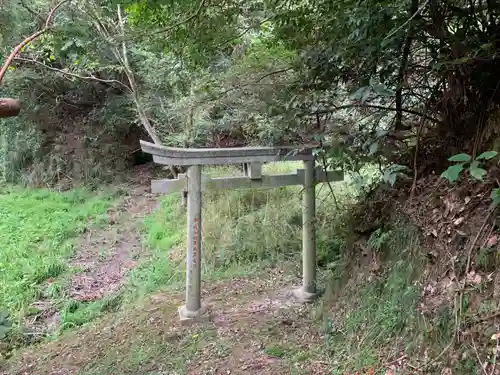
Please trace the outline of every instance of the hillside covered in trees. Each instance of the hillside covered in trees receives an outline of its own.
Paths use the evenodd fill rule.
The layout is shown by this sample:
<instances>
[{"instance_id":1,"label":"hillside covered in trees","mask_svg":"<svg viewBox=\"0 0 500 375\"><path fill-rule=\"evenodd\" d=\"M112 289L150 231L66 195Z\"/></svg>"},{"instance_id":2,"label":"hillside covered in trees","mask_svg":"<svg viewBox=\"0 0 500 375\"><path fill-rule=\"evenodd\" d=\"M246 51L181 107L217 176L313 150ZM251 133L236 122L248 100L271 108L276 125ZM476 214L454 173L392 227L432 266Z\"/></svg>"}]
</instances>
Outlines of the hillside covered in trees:
<instances>
[{"instance_id":1,"label":"hillside covered in trees","mask_svg":"<svg viewBox=\"0 0 500 375\"><path fill-rule=\"evenodd\" d=\"M1 84L2 96L21 99L23 107L21 117L2 121L2 177L9 182L25 178L38 184L67 176L106 178L106 170L125 169L140 137L173 146L232 146L250 144L297 144L314 142L333 147L335 162L354 170L366 163L401 164L422 173L442 170L447 158L462 151L473 155L495 147L498 88L497 48L500 5L493 1L374 1L361 4L354 1L319 1L307 2L265 1L98 2L2 1L1 46L4 57L28 35L48 29L16 53ZM102 161L101 155L115 155ZM52 19L46 20L53 9Z\"/></svg>"},{"instance_id":2,"label":"hillside covered in trees","mask_svg":"<svg viewBox=\"0 0 500 375\"><path fill-rule=\"evenodd\" d=\"M260 0L78 0L0 0L0 98L19 99L22 109L17 116L0 119L0 179L5 187L0 223L8 250L32 248L45 234L54 248L63 246L63 239L89 231L84 217L109 216L106 226L145 216L143 226L121 228L119 240L101 237L103 244L130 243L118 264L113 289L75 291L71 280L48 294L45 283L83 262L85 277L104 278L104 268L88 272L91 257L107 259L90 239L77 246L94 251L74 261L70 250L48 253L51 257L29 261L29 273L20 260L0 293L9 310L16 313L15 327L24 327L32 301L59 301L39 314L45 328L55 315L62 330L75 328L119 310L140 289L145 296L181 281L182 234L172 223L186 219L171 199L156 207L144 191L116 204L117 191L93 199L73 189L149 181L154 168L137 170L151 160L140 152L139 139L177 147L232 147L248 145L315 145L318 162L326 168L342 169L349 178L339 187L328 186L318 194L318 263L327 295L306 313L296 309L290 319L270 314L259 320L273 322L263 328L270 340L257 349L255 331L242 329L242 352L256 355L242 360L247 368L224 362L228 373L269 373L252 368L255 363L274 374L361 374L499 374L500 308L499 242L497 210L500 197L500 2L492 0L314 0L304 1ZM275 285L258 286L267 293L289 282L278 264L298 264L292 250L300 248L299 206L295 202L296 189L284 189L274 193L209 194L206 211L216 220L203 225L208 275L214 279L244 271L254 276L271 266ZM188 352L207 354L199 348L212 340L207 331L181 333L201 341L182 343L182 354L172 344L167 351L179 361L162 367L153 359L166 353L158 343L172 338L152 335L156 323L140 315L137 303L117 323L118 331L141 331L148 340L140 343L108 333L109 321L62 339L67 359L75 354L68 343L81 339L91 358L61 363L61 369L75 365L80 374L171 374L192 359ZM43 193L64 220L32 210L40 198L17 191L12 185L72 191L62 196ZM106 332L102 348L131 353L138 344L151 372L140 365L92 349L92 338L101 328ZM14 349L39 343L43 340L19 329L9 342L6 357L14 356ZM209 374L226 349L216 348L220 356L179 373ZM132 294L115 298L119 279L129 271ZM235 298L236 286L213 287L213 298ZM41 367L35 351L22 359L42 373L57 374ZM49 235L54 228L40 224L46 218L58 223L65 235ZM19 237L15 225L21 221L36 234ZM34 373L14 364L9 373ZM257 304L246 301L238 305L247 312ZM242 314L241 325L248 328L252 318ZM153 311L160 302L154 299L145 305ZM40 293L25 292L28 284L40 289ZM232 346L235 335L217 345ZM55 349L49 346L40 350L50 356ZM10 281L17 289L19 297L13 298ZM12 197L28 200L18 207ZM287 370L277 370L277 363L287 363ZM235 284L247 285L249 279L242 277ZM44 340L57 330L43 331ZM93 298L77 300L78 292ZM158 271L158 261L169 269ZM124 235L136 231L145 237ZM72 205L85 214L72 213ZM312 341L299 345L306 336ZM19 259L31 257L27 251Z\"/></svg>"}]
</instances>

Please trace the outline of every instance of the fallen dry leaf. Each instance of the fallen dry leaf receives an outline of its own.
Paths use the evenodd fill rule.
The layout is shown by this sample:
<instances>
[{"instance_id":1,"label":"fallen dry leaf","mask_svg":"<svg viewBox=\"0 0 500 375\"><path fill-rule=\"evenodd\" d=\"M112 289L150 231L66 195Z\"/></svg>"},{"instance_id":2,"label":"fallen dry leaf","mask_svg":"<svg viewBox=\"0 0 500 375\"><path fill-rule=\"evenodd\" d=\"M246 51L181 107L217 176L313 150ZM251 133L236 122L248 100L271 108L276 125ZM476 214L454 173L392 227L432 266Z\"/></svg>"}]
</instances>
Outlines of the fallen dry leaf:
<instances>
[{"instance_id":1,"label":"fallen dry leaf","mask_svg":"<svg viewBox=\"0 0 500 375\"><path fill-rule=\"evenodd\" d=\"M433 295L436 289L433 285L429 284L423 288L423 295Z\"/></svg>"},{"instance_id":2,"label":"fallen dry leaf","mask_svg":"<svg viewBox=\"0 0 500 375\"><path fill-rule=\"evenodd\" d=\"M479 275L474 272L476 271L472 271L468 273L466 277L466 282L471 285L477 285L481 283L482 281L482 277Z\"/></svg>"},{"instance_id":3,"label":"fallen dry leaf","mask_svg":"<svg viewBox=\"0 0 500 375\"><path fill-rule=\"evenodd\" d=\"M492 247L496 245L497 245L498 241L498 239L499 239L497 235L493 235L488 239L487 244L488 247Z\"/></svg>"},{"instance_id":4,"label":"fallen dry leaf","mask_svg":"<svg viewBox=\"0 0 500 375\"><path fill-rule=\"evenodd\" d=\"M465 218L466 217L461 217L459 218L454 221L454 225L457 226L458 226L464 222Z\"/></svg>"}]
</instances>

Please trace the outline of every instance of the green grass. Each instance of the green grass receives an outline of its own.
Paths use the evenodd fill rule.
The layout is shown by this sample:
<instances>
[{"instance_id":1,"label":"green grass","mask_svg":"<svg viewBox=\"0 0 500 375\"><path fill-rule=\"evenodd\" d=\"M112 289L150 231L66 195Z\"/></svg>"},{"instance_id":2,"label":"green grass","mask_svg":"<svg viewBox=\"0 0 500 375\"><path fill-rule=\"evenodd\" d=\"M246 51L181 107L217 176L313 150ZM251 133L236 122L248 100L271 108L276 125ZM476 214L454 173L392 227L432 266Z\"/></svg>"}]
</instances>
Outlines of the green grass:
<instances>
[{"instance_id":1,"label":"green grass","mask_svg":"<svg viewBox=\"0 0 500 375\"><path fill-rule=\"evenodd\" d=\"M142 258L136 267L130 272L128 284L129 293L128 298L137 298L151 292L167 286L174 287L184 279L183 263L173 261L169 258L170 250L176 246L182 244L184 240L185 227L184 212L180 207L178 195L169 195L162 199L158 210L146 217L144 221L143 235L145 244L150 250L147 257Z\"/></svg>"},{"instance_id":2,"label":"green grass","mask_svg":"<svg viewBox=\"0 0 500 375\"><path fill-rule=\"evenodd\" d=\"M118 311L122 306L124 296L121 292L103 297L102 299L90 302L82 302L74 300L66 300L60 312L60 329L54 333L56 337L65 330L82 326L100 317L107 313Z\"/></svg>"},{"instance_id":3,"label":"green grass","mask_svg":"<svg viewBox=\"0 0 500 375\"><path fill-rule=\"evenodd\" d=\"M30 303L41 297L43 290L40 285L50 278L56 278L67 270L67 260L73 253L73 238L83 232L104 214L113 201L110 194L99 195L85 190L75 190L70 192L58 193L43 189L39 190L13 187L2 187L0 194L0 307L16 313L26 312Z\"/></svg>"}]
</instances>

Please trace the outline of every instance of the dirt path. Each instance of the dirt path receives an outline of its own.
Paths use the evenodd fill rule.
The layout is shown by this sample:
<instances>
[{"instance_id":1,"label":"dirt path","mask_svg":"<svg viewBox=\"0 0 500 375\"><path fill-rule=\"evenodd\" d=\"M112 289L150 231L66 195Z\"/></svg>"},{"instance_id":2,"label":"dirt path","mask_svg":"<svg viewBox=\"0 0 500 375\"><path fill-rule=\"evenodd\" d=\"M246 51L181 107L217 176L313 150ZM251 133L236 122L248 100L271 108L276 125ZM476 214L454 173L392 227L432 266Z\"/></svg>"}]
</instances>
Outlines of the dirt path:
<instances>
[{"instance_id":1,"label":"dirt path","mask_svg":"<svg viewBox=\"0 0 500 375\"><path fill-rule=\"evenodd\" d=\"M69 285L69 295L74 299L82 301L89 301L99 299L118 290L127 272L135 266L135 261L143 251L140 234L140 220L157 207L158 203L154 196L142 187L135 187L130 192L118 205L108 211L108 225L94 230L89 230L79 241L75 255L70 262L70 266L80 271L71 277Z\"/></svg>"},{"instance_id":2,"label":"dirt path","mask_svg":"<svg viewBox=\"0 0 500 375\"><path fill-rule=\"evenodd\" d=\"M119 187L126 191L126 195L121 199L107 213L107 223L94 229L89 229L79 240L76 245L75 254L69 262L69 266L78 271L69 279L68 295L75 300L84 301L90 301L102 298L117 291L122 284L126 273L136 265L135 261L144 251L140 234L142 219L159 206L158 198L150 193L150 181L155 172L153 163L134 167L127 179L130 183Z\"/></svg>"},{"instance_id":3,"label":"dirt path","mask_svg":"<svg viewBox=\"0 0 500 375\"><path fill-rule=\"evenodd\" d=\"M65 334L58 340L28 351L10 362L10 366L4 374L17 375L66 375L70 374L91 375L143 375L265 374L308 374L323 375L329 373L328 363L324 361L322 328L312 318L312 307L297 304L290 294L290 286L296 282L285 269L273 268L255 276L212 283L204 286L204 299L210 308L212 320L206 324L187 327L180 325L177 314L177 307L182 303L182 296L164 293L156 294L122 312L111 315L89 327Z\"/></svg>"}]
</instances>

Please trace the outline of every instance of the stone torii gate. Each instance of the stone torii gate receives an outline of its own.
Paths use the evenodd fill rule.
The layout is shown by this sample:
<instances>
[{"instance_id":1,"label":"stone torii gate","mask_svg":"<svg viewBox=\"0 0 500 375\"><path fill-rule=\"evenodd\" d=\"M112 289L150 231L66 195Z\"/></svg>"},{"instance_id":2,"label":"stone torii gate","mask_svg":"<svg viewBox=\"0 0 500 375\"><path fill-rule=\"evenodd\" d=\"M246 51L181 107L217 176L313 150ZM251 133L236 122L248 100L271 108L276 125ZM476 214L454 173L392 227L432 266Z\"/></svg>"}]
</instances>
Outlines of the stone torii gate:
<instances>
[{"instance_id":1,"label":"stone torii gate","mask_svg":"<svg viewBox=\"0 0 500 375\"><path fill-rule=\"evenodd\" d=\"M316 277L315 186L318 182L343 181L343 173L339 171L326 171L320 167L315 167L315 157L312 151L314 147L306 147L299 150L295 147L253 147L231 148L173 148L142 141L140 141L143 152L151 154L154 162L164 165L179 165L188 166L187 174L181 174L175 179L153 180L151 185L153 193L162 193L187 192L187 223L186 290L185 305L179 308L181 322L191 322L208 318L207 310L201 300L201 223L202 191L206 189L269 188L296 185L303 185L302 255L303 269L303 278L302 287L294 291L295 298L304 303L313 301L317 294ZM221 165L224 164L244 164L245 176L211 178L202 174L202 165ZM271 175L262 175L262 163L267 162L292 161L303 160L303 169L299 169L294 173Z\"/></svg>"}]
</instances>

